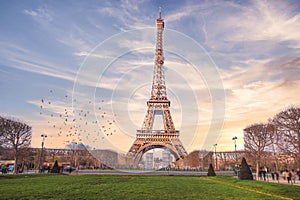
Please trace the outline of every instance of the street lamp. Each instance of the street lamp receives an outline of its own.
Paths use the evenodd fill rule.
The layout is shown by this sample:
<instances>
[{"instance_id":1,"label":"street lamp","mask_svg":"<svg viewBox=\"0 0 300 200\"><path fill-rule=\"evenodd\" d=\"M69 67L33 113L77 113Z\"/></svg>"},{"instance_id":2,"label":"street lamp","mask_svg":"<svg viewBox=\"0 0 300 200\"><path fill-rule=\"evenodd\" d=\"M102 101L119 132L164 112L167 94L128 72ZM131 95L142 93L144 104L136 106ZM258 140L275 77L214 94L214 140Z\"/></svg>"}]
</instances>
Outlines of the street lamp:
<instances>
[{"instance_id":1,"label":"street lamp","mask_svg":"<svg viewBox=\"0 0 300 200\"><path fill-rule=\"evenodd\" d=\"M237 157L236 150L237 146L236 143L237 137L235 136L231 139L234 140L235 152L235 159L237 163Z\"/></svg>"},{"instance_id":2,"label":"street lamp","mask_svg":"<svg viewBox=\"0 0 300 200\"><path fill-rule=\"evenodd\" d=\"M214 146L215 150L215 167L216 165L215 169L217 170L218 169L217 164L217 159L216 150L217 144L212 145Z\"/></svg>"},{"instance_id":3,"label":"street lamp","mask_svg":"<svg viewBox=\"0 0 300 200\"><path fill-rule=\"evenodd\" d=\"M200 150L198 156L199 154L199 159L200 157L202 165L201 168L201 172L204 168L204 158L207 154L208 153L204 150Z\"/></svg>"},{"instance_id":4,"label":"street lamp","mask_svg":"<svg viewBox=\"0 0 300 200\"><path fill-rule=\"evenodd\" d=\"M73 161L74 161L73 165L76 169L77 165L77 154L76 156L77 152L77 148L78 144L79 143L75 142L73 144ZM75 149L74 147L75 145Z\"/></svg>"},{"instance_id":5,"label":"street lamp","mask_svg":"<svg viewBox=\"0 0 300 200\"><path fill-rule=\"evenodd\" d=\"M45 138L47 138L47 135L45 134L41 134L42 140L41 147L42 145L40 160L40 169L41 167L41 163L43 166L43 163L44 159L43 161L44 150ZM40 170L42 171L41 168Z\"/></svg>"}]
</instances>

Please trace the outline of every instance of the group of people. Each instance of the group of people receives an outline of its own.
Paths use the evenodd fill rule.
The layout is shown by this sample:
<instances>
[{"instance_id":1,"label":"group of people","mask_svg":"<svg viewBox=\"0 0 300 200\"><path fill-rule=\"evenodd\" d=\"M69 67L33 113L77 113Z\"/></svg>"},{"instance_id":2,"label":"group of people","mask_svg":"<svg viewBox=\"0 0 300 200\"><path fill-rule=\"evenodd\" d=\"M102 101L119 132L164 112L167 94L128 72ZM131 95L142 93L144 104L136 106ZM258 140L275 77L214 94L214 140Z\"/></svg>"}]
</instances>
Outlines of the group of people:
<instances>
[{"instance_id":1,"label":"group of people","mask_svg":"<svg viewBox=\"0 0 300 200\"><path fill-rule=\"evenodd\" d=\"M300 181L300 168L298 168L296 172L294 169L290 170L286 169L286 170L279 172L281 173L275 172L271 172L272 181L273 180L279 181L280 174L282 175L283 179L287 181L288 183L292 184L296 183L297 176L299 181ZM259 179L262 180L266 181L267 175L268 177L267 173L268 171L266 167L261 167L259 173Z\"/></svg>"},{"instance_id":2,"label":"group of people","mask_svg":"<svg viewBox=\"0 0 300 200\"><path fill-rule=\"evenodd\" d=\"M299 181L300 179L300 170L298 167L297 172L297 174L293 168L290 172L287 168L283 173L283 178L289 182L287 183L291 183L292 184L296 182L296 173L298 176Z\"/></svg>"}]
</instances>

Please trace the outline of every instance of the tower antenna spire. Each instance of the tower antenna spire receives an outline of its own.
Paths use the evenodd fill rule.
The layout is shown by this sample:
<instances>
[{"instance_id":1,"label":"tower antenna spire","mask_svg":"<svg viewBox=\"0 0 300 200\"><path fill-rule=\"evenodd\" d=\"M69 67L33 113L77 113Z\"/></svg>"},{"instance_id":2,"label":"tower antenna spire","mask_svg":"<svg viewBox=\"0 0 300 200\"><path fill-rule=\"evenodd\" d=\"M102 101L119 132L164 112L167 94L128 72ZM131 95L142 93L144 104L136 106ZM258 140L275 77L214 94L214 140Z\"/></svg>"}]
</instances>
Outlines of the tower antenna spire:
<instances>
[{"instance_id":1,"label":"tower antenna spire","mask_svg":"<svg viewBox=\"0 0 300 200\"><path fill-rule=\"evenodd\" d=\"M161 13L162 9L163 8L159 7L159 13L158 17L161 18Z\"/></svg>"}]
</instances>

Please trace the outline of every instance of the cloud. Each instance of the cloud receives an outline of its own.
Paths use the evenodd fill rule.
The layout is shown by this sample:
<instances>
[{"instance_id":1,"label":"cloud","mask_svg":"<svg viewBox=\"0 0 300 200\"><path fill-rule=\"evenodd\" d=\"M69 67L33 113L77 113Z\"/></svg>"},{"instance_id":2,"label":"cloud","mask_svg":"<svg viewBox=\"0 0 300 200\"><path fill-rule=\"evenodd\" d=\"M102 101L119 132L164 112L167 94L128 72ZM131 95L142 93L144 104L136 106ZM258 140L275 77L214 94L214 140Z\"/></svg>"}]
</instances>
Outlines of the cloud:
<instances>
[{"instance_id":1,"label":"cloud","mask_svg":"<svg viewBox=\"0 0 300 200\"><path fill-rule=\"evenodd\" d=\"M25 9L24 8L23 13L30 16L35 20L40 23L51 22L53 19L52 12L46 7L40 7L42 8L33 9L27 10L29 9Z\"/></svg>"},{"instance_id":2,"label":"cloud","mask_svg":"<svg viewBox=\"0 0 300 200\"><path fill-rule=\"evenodd\" d=\"M42 34L48 40L53 40L53 42L58 42L62 44L67 48L70 48L75 51L89 51L96 46L100 39L95 35L99 35L99 29L100 25L103 28L102 21L98 21L98 24L94 24L96 21L90 20L89 13L86 18L80 17L84 12L80 6L75 8L73 4L67 5L62 4L61 7L62 9L55 7L51 6L43 5L36 9L24 9L22 13L32 17L33 21L38 23L38 26L35 26L35 32L38 32L40 34L32 37L40 38ZM74 9L70 11L68 8L73 6ZM33 32L26 36L29 36L35 33ZM100 31L104 31L101 27ZM69 7L64 9L65 6ZM86 21L81 20L86 19ZM90 11L93 13L93 10ZM50 36L50 38L46 37ZM63 11L68 10L65 12Z\"/></svg>"},{"instance_id":3,"label":"cloud","mask_svg":"<svg viewBox=\"0 0 300 200\"><path fill-rule=\"evenodd\" d=\"M5 74L10 73L8 71L0 69L1 74L2 73L7 73Z\"/></svg>"},{"instance_id":4,"label":"cloud","mask_svg":"<svg viewBox=\"0 0 300 200\"><path fill-rule=\"evenodd\" d=\"M70 81L73 81L75 77L76 72L73 70L66 67L57 66L50 63L49 62L49 61L45 59L39 58L40 57L37 53L33 52L30 50L15 44L2 44L7 48L2 48L4 49L0 50L1 54L3 57L2 63L5 64L11 68L14 68L20 70L48 76L62 79ZM36 58L33 60L29 58L31 58Z\"/></svg>"},{"instance_id":5,"label":"cloud","mask_svg":"<svg viewBox=\"0 0 300 200\"><path fill-rule=\"evenodd\" d=\"M73 81L75 76L74 77L75 73L70 74L69 72L71 71L67 70L57 70L61 67L50 67L49 65L47 66L41 63L37 63L29 61L18 59L12 61L15 61L17 63L15 68L26 71L35 73L43 75L50 76L55 78L59 78L64 80Z\"/></svg>"},{"instance_id":6,"label":"cloud","mask_svg":"<svg viewBox=\"0 0 300 200\"><path fill-rule=\"evenodd\" d=\"M107 53L102 54L98 54L91 52L83 51L79 51L81 52L75 52L74 54L75 56L84 57L90 57L88 56L95 57L101 59L113 59L113 56L112 58L111 53L107 51Z\"/></svg>"},{"instance_id":7,"label":"cloud","mask_svg":"<svg viewBox=\"0 0 300 200\"><path fill-rule=\"evenodd\" d=\"M204 13L203 16L206 26L206 32L209 32L205 41L208 46L212 48L225 49L227 44L227 49L231 47L236 43L256 41L273 41L270 45L285 41L293 41L288 45L293 48L299 48L300 44L300 35L299 31L300 25L300 14L294 12L294 8L286 2L280 1L252 1L251 4L246 4L246 5L234 3L221 3L217 5L223 9L218 11L218 14L213 11Z\"/></svg>"},{"instance_id":8,"label":"cloud","mask_svg":"<svg viewBox=\"0 0 300 200\"><path fill-rule=\"evenodd\" d=\"M300 74L299 56L283 56L275 58L270 58L263 60L257 60L253 59L245 60L242 66L233 66L229 69L220 69L220 73L223 80L226 93L226 118L221 138L217 143L228 143L231 137L235 135L242 140L243 129L248 125L259 122L266 122L282 109L291 104L300 104L298 92L300 89L299 73Z\"/></svg>"},{"instance_id":9,"label":"cloud","mask_svg":"<svg viewBox=\"0 0 300 200\"><path fill-rule=\"evenodd\" d=\"M291 78L294 74L296 72L300 73L300 57L296 56L283 56L281 57L275 58L266 64L266 66L267 68L273 70L276 74L276 72L278 73L277 75L281 74L285 74L285 76L290 76L287 78ZM299 78L298 76L297 79ZM293 78L295 78L294 76Z\"/></svg>"},{"instance_id":10,"label":"cloud","mask_svg":"<svg viewBox=\"0 0 300 200\"><path fill-rule=\"evenodd\" d=\"M169 24L170 21L170 23L174 21L177 21L183 18L184 17L190 16L190 14L193 10L193 8L192 10L190 6L189 8L186 8L182 11L177 12L179 11L177 11L166 16L165 18Z\"/></svg>"},{"instance_id":11,"label":"cloud","mask_svg":"<svg viewBox=\"0 0 300 200\"><path fill-rule=\"evenodd\" d=\"M299 44L300 37L300 33L296 31L300 28L300 14L294 14L292 6L285 3L287 2L277 1L270 2L268 1L254 1L253 8L251 9L245 9L242 19L247 19L241 23L241 28L244 29L243 35L245 40L249 39L260 40L267 40L269 39L282 41L291 40L295 41ZM283 9L286 12L282 12ZM239 36L234 36L237 38Z\"/></svg>"},{"instance_id":12,"label":"cloud","mask_svg":"<svg viewBox=\"0 0 300 200\"><path fill-rule=\"evenodd\" d=\"M124 1L120 1L122 2L118 2L118 7L114 4L99 8L98 11L103 15L107 15L116 19L118 19L115 21L119 22L117 26L121 31L128 30L137 29L145 27L149 27L150 23L152 25L154 20L150 17L143 14L142 7L144 7L145 6L143 1L134 2Z\"/></svg>"},{"instance_id":13,"label":"cloud","mask_svg":"<svg viewBox=\"0 0 300 200\"><path fill-rule=\"evenodd\" d=\"M277 111L290 104L299 103L299 97L295 92L300 89L299 82L299 76L300 72L299 63L299 57L283 57L279 58L271 59L264 61L249 62L249 66L241 68L241 67L232 68L229 70L221 70L221 72L227 93L227 114L229 115L228 120L234 121L247 118L252 119L262 118L266 119L272 116Z\"/></svg>"}]
</instances>

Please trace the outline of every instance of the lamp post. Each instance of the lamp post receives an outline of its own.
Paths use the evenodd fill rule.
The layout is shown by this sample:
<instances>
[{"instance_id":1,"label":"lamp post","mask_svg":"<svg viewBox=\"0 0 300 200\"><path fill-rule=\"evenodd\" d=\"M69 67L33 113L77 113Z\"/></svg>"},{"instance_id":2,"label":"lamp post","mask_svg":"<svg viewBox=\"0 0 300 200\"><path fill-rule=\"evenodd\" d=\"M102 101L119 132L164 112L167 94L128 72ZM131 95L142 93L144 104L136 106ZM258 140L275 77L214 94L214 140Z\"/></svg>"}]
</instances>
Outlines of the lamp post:
<instances>
[{"instance_id":1,"label":"lamp post","mask_svg":"<svg viewBox=\"0 0 300 200\"><path fill-rule=\"evenodd\" d=\"M45 138L47 138L47 135L45 134L41 134L42 140L41 147L42 145L40 160L40 167L41 169L41 165L43 165L43 163L44 159L43 161L44 150ZM40 169L41 173L42 171L44 170Z\"/></svg>"},{"instance_id":2,"label":"lamp post","mask_svg":"<svg viewBox=\"0 0 300 200\"><path fill-rule=\"evenodd\" d=\"M198 156L199 154L199 159L200 157L202 165L201 168L201 172L204 168L204 158L207 154L208 153L203 150L200 150Z\"/></svg>"},{"instance_id":3,"label":"lamp post","mask_svg":"<svg viewBox=\"0 0 300 200\"><path fill-rule=\"evenodd\" d=\"M214 146L215 150L215 169L217 170L218 169L217 164L217 159L216 150L217 144L212 145Z\"/></svg>"},{"instance_id":4,"label":"lamp post","mask_svg":"<svg viewBox=\"0 0 300 200\"><path fill-rule=\"evenodd\" d=\"M237 163L237 155L236 150L237 146L236 143L237 137L235 136L231 139L234 140L235 154L235 159Z\"/></svg>"},{"instance_id":5,"label":"lamp post","mask_svg":"<svg viewBox=\"0 0 300 200\"><path fill-rule=\"evenodd\" d=\"M71 153L70 158L70 171L72 167L76 167L76 154L77 146L77 142L72 142L70 145L70 151L71 149L70 155Z\"/></svg>"},{"instance_id":6,"label":"lamp post","mask_svg":"<svg viewBox=\"0 0 300 200\"><path fill-rule=\"evenodd\" d=\"M76 142L74 142L75 148L73 148L74 152L74 158L73 156L74 160L74 163L73 164L76 169L77 165L77 149L78 143ZM74 147L74 146L73 145L73 147Z\"/></svg>"}]
</instances>

